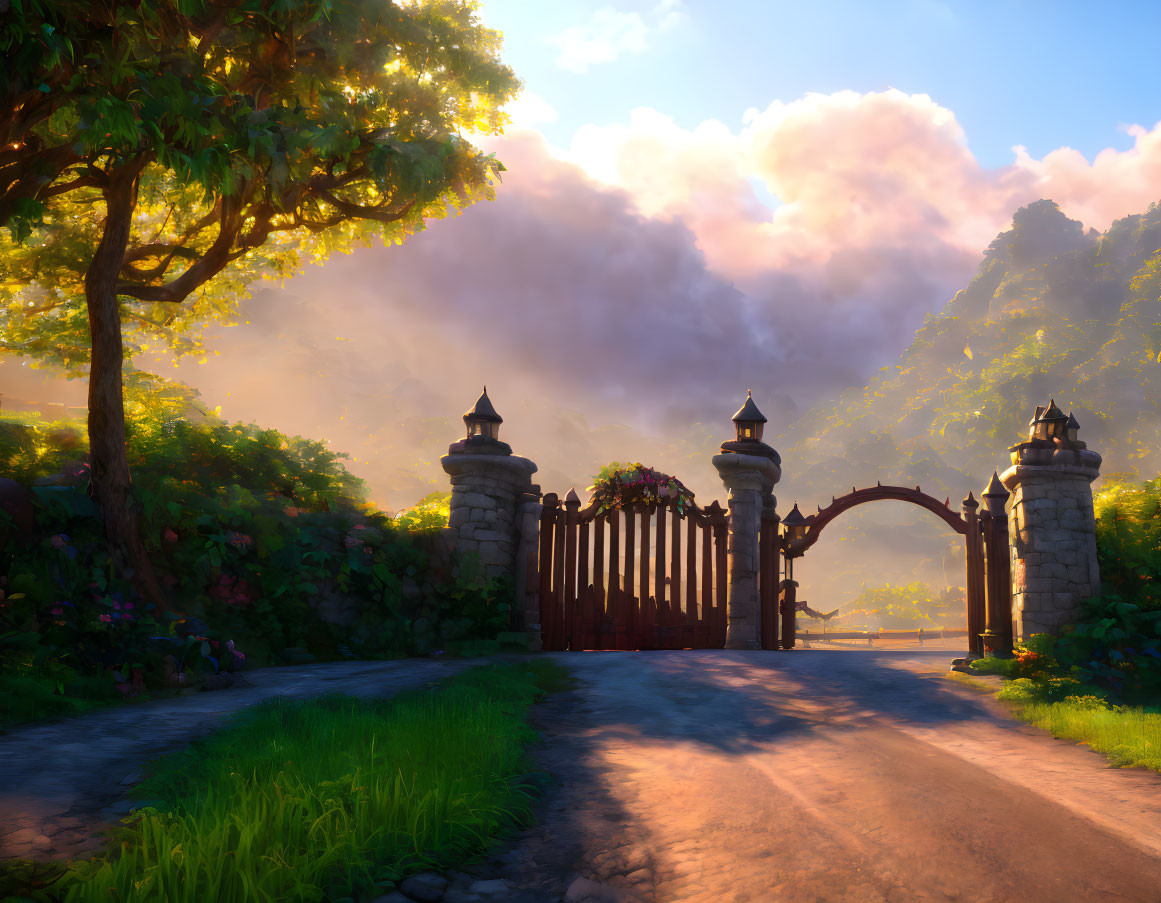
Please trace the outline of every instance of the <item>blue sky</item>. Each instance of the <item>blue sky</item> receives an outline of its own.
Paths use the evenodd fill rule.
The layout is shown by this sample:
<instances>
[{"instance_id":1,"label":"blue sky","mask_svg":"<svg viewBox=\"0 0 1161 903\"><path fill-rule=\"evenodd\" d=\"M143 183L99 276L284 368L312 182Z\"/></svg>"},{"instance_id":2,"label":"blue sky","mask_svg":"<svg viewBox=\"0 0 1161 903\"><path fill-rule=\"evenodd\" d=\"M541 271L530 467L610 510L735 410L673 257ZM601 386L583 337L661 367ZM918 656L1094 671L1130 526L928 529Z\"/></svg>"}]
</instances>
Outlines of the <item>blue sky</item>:
<instances>
[{"instance_id":1,"label":"blue sky","mask_svg":"<svg viewBox=\"0 0 1161 903\"><path fill-rule=\"evenodd\" d=\"M1124 150L1134 143L1122 126L1136 123L1151 129L1161 118L1161 59L1155 39L1161 32L1161 2L1034 2L1022 0L947 3L934 0L813 0L809 2L755 2L688 0L681 4L615 0L611 2L482 0L482 12L488 24L504 31L504 56L534 93L549 103L559 118L537 126L554 144L566 146L578 126L626 121L633 107L648 106L665 113L686 129L712 117L737 130L746 108L764 108L774 100L789 102L809 92L900 90L909 94L929 94L936 103L954 112L979 163L987 169L1012 163L1014 145L1024 145L1035 158L1063 145L1075 148L1089 158L1107 146ZM562 68L559 38L570 29L603 29L617 31L632 44L611 61L593 63L583 73Z\"/></svg>"}]
</instances>

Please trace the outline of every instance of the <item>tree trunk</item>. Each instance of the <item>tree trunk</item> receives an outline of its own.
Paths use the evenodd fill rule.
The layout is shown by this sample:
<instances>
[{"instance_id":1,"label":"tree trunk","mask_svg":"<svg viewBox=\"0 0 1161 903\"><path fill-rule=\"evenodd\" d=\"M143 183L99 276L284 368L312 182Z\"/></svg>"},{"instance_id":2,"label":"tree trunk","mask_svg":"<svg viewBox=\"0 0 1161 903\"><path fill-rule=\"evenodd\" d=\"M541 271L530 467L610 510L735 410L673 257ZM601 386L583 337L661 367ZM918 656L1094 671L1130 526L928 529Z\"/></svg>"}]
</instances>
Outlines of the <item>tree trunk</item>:
<instances>
[{"instance_id":1,"label":"tree trunk","mask_svg":"<svg viewBox=\"0 0 1161 903\"><path fill-rule=\"evenodd\" d=\"M161 588L139 534L136 518L129 506L131 480L126 451L122 377L123 351L120 312L116 286L129 238L139 176L145 161L140 161L112 170L104 192L107 208L103 234L86 275L85 286L92 347L88 397L88 423L94 496L102 510L108 545L116 570L131 580L145 602L155 605L159 613L172 610Z\"/></svg>"}]
</instances>

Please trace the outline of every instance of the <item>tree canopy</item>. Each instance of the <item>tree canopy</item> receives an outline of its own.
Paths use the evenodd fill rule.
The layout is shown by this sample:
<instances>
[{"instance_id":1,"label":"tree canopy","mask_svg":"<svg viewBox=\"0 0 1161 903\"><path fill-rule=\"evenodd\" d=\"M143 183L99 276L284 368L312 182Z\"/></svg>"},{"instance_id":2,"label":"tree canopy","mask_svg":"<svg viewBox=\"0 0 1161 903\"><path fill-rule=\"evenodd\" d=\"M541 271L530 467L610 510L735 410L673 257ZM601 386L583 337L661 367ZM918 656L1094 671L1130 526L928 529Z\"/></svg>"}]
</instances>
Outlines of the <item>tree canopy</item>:
<instances>
[{"instance_id":1,"label":"tree canopy","mask_svg":"<svg viewBox=\"0 0 1161 903\"><path fill-rule=\"evenodd\" d=\"M182 351L199 350L195 324L228 315L245 287L258 275L292 272L304 255L325 256L376 236L399 243L426 220L492 194L491 175L503 167L464 140L463 131L495 132L504 122L500 109L520 86L498 55L500 35L479 23L472 0L140 0L130 3L91 3L86 0L1 0L0 45L6 60L0 79L0 224L9 232L0 245L0 348L83 370L88 357L90 449L94 495L102 507L112 552L151 604L166 606L128 506L131 481L125 451L122 321L131 322L130 351L156 340Z\"/></svg>"},{"instance_id":2,"label":"tree canopy","mask_svg":"<svg viewBox=\"0 0 1161 903\"><path fill-rule=\"evenodd\" d=\"M84 276L103 227L102 172L130 159L141 167L131 235L117 283L130 355L155 347L204 355L199 328L210 321L228 320L254 279L291 275L306 259L320 259L377 236L396 243L423 226L423 220L492 194L488 173L503 166L469 146L459 131L495 132L504 123L499 108L519 86L511 71L498 61L499 35L479 25L470 2L196 2L116 4L14 0L0 28L6 67L0 89L0 221L9 227L0 231L0 349L82 372L89 362L89 331L84 299Z\"/></svg>"}]
</instances>

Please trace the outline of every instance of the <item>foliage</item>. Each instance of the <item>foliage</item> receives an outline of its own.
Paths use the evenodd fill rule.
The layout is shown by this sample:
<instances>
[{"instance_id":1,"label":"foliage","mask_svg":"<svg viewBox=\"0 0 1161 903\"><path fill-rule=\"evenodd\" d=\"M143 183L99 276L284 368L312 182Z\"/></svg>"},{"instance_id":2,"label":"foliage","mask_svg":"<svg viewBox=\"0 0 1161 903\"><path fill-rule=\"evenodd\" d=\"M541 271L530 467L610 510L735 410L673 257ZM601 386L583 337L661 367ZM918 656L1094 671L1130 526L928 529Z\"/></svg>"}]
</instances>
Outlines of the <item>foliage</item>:
<instances>
[{"instance_id":1,"label":"foliage","mask_svg":"<svg viewBox=\"0 0 1161 903\"><path fill-rule=\"evenodd\" d=\"M936 595L925 583L915 582L900 586L863 587L860 593L840 616L843 627L851 627L856 623L891 629L902 629L924 626L946 626L962 619L964 603L961 590L952 588Z\"/></svg>"},{"instance_id":2,"label":"foliage","mask_svg":"<svg viewBox=\"0 0 1161 903\"><path fill-rule=\"evenodd\" d=\"M175 409L197 404L172 385L173 405L148 403L150 396L133 396L128 449L135 466L134 500L141 512L145 542L183 617L167 621L144 605L129 585L112 573L96 509L86 496L84 466L59 478L61 485L35 487L37 532L32 544L0 551L0 622L0 683L28 689L13 717L22 720L74 708L85 699L106 700L139 669L145 690L197 685L204 675L228 667L230 640L249 657L249 665L343 657L377 658L432 653L476 640L491 640L507 628L514 594L510 580L486 579L475 560L453 561L437 532L409 529L362 502L362 486L320 442L226 422L207 412L197 420L171 418ZM46 478L59 461L51 429L29 422L16 455L31 456L26 475ZM85 448L83 424L73 424L81 439L68 453L83 465ZM183 684L168 678L174 656Z\"/></svg>"},{"instance_id":3,"label":"foliage","mask_svg":"<svg viewBox=\"0 0 1161 903\"><path fill-rule=\"evenodd\" d=\"M436 491L427 495L413 506L398 513L395 518L396 526L412 531L427 531L447 528L450 515L451 491Z\"/></svg>"},{"instance_id":4,"label":"foliage","mask_svg":"<svg viewBox=\"0 0 1161 903\"><path fill-rule=\"evenodd\" d=\"M693 494L678 479L638 463L630 464L613 462L603 467L594 477L594 485L588 487L592 501L597 503L599 512L618 509L635 504L672 504L680 511L694 504Z\"/></svg>"},{"instance_id":5,"label":"foliage","mask_svg":"<svg viewBox=\"0 0 1161 903\"><path fill-rule=\"evenodd\" d=\"M1161 478L1138 483L1108 480L1094 496L1098 552L1102 586L1115 593L1124 601L1138 606L1144 611L1161 611Z\"/></svg>"},{"instance_id":6,"label":"foliage","mask_svg":"<svg viewBox=\"0 0 1161 903\"><path fill-rule=\"evenodd\" d=\"M500 108L519 87L511 71L497 60L501 36L479 24L473 2L329 0L269 4L260 0L94 4L69 1L15 3L0 22L0 41L7 67L0 163L9 176L0 192L0 247L0 348L64 366L81 376L90 356L84 277L104 225L100 202L110 174L124 165L141 169L128 248L119 286L129 356L154 349L204 356L201 329L210 321L230 322L254 280L290 276L302 263L378 238L396 244L434 218L491 194L491 177L503 167L459 137L460 131L497 132L504 123Z\"/></svg>"},{"instance_id":7,"label":"foliage","mask_svg":"<svg viewBox=\"0 0 1161 903\"><path fill-rule=\"evenodd\" d=\"M535 784L520 775L529 769L524 749L536 736L526 723L528 707L546 691L561 687L567 677L557 663L530 660L517 665L480 667L445 681L435 690L405 692L390 700L359 700L338 695L310 701L270 700L236 717L231 726L160 761L133 793L142 803L122 831L119 851L75 865L49 888L51 899L75 902L115 898L148 901L348 900L369 898L386 892L410 872L461 867L480 861L490 844L528 821Z\"/></svg>"}]
</instances>

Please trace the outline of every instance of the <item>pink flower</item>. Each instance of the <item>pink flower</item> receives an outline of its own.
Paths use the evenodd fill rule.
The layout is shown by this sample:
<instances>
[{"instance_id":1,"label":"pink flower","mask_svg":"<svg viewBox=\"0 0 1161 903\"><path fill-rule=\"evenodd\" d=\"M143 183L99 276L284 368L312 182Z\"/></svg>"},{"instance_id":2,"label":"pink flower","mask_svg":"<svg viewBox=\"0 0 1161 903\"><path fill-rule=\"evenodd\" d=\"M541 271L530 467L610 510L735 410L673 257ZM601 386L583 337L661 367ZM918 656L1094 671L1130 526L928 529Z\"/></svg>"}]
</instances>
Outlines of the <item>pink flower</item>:
<instances>
[{"instance_id":1,"label":"pink flower","mask_svg":"<svg viewBox=\"0 0 1161 903\"><path fill-rule=\"evenodd\" d=\"M60 606L55 606L50 610L52 614L57 615L63 615L63 608Z\"/></svg>"},{"instance_id":2,"label":"pink flower","mask_svg":"<svg viewBox=\"0 0 1161 903\"><path fill-rule=\"evenodd\" d=\"M164 532L163 536L165 540L172 543L178 541L178 536L176 532L171 528L167 528Z\"/></svg>"},{"instance_id":3,"label":"pink flower","mask_svg":"<svg viewBox=\"0 0 1161 903\"><path fill-rule=\"evenodd\" d=\"M99 615L99 620L107 623L111 621L111 617L108 613Z\"/></svg>"},{"instance_id":4,"label":"pink flower","mask_svg":"<svg viewBox=\"0 0 1161 903\"><path fill-rule=\"evenodd\" d=\"M126 610L130 610L134 607L132 603L131 603L126 602L122 607Z\"/></svg>"}]
</instances>

